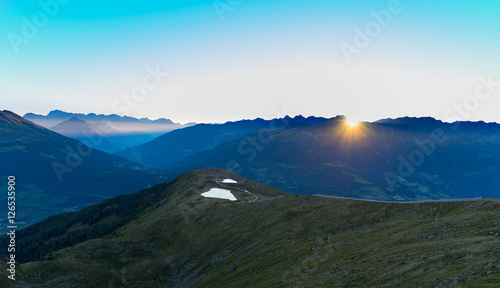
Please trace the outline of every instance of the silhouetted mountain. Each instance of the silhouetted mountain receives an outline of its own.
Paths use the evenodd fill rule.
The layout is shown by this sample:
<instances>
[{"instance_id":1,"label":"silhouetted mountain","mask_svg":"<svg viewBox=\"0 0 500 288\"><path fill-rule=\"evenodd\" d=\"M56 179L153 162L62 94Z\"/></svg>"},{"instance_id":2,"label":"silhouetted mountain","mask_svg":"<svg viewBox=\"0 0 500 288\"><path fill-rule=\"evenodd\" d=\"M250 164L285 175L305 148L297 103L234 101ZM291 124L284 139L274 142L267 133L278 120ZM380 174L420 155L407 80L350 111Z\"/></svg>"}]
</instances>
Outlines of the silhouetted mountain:
<instances>
[{"instance_id":1,"label":"silhouetted mountain","mask_svg":"<svg viewBox=\"0 0 500 288\"><path fill-rule=\"evenodd\" d=\"M52 215L84 207L89 204L94 203L113 196L134 192L151 184L157 183L156 177L150 173L143 171L140 166L120 157L92 149L78 141L61 135L37 125L9 111L0 111L0 177L5 180L10 175L15 176L18 190L17 198L18 212L16 216L19 224L30 224ZM3 218L0 228L4 231L6 222ZM7 194L0 195L0 200L5 202Z\"/></svg>"},{"instance_id":2,"label":"silhouetted mountain","mask_svg":"<svg viewBox=\"0 0 500 288\"><path fill-rule=\"evenodd\" d=\"M249 180L229 171L214 168L188 172L168 184L161 184L139 192L110 199L77 212L53 217L16 233L19 248L16 258L18 264L15 282L0 276L0 287L152 287L408 287L443 287L456 284L460 287L494 287L498 281L498 234L500 201L488 199L476 201L402 204L398 203L382 203L312 196L291 196L280 190ZM203 192L215 189L224 189L236 197L236 201L203 197ZM6 235L0 237L1 251L6 249L10 238ZM1 273L7 273L7 259L4 255L0 265Z\"/></svg>"},{"instance_id":3,"label":"silhouetted mountain","mask_svg":"<svg viewBox=\"0 0 500 288\"><path fill-rule=\"evenodd\" d=\"M208 150L222 143L241 138L258 130L265 128L279 127L286 125L297 123L320 123L328 120L324 118L312 117L306 118L300 115L293 118L287 116L282 119L265 120L260 118L252 120L244 120L233 122L229 122L222 124L201 124L173 131L165 134L149 142L139 146L129 148L117 154L127 159L151 166L163 166L200 151Z\"/></svg>"},{"instance_id":4,"label":"silhouetted mountain","mask_svg":"<svg viewBox=\"0 0 500 288\"><path fill-rule=\"evenodd\" d=\"M109 153L116 153L128 147L135 146L145 143L154 139L153 137L146 133L140 134L126 134L118 131L107 124L99 122L92 124L86 122L75 117L69 119L49 129L60 134L80 141L93 148Z\"/></svg>"},{"instance_id":5,"label":"silhouetted mountain","mask_svg":"<svg viewBox=\"0 0 500 288\"><path fill-rule=\"evenodd\" d=\"M233 170L245 176L289 192L293 194L320 194L359 198L386 200L411 200L486 197L500 198L500 125L495 123L488 124L480 122L444 123L431 118L401 118L379 123L362 123L355 127L348 126L342 116L318 124L288 125L283 129L257 131L246 137L224 143L212 149L196 153L166 166L173 175L198 168L215 167Z\"/></svg>"},{"instance_id":6,"label":"silhouetted mountain","mask_svg":"<svg viewBox=\"0 0 500 288\"><path fill-rule=\"evenodd\" d=\"M70 118L70 119L60 123L55 126L50 128L50 130L71 138L78 137L84 134L95 136L102 132L98 132L94 129L94 125L88 123L82 120L75 117ZM119 134L120 132L107 125L108 124L100 123L103 124L97 127L101 128L106 134Z\"/></svg>"},{"instance_id":7,"label":"silhouetted mountain","mask_svg":"<svg viewBox=\"0 0 500 288\"><path fill-rule=\"evenodd\" d=\"M70 119L74 117L89 122L115 122L138 123L148 123L171 124L178 124L168 119L163 118L155 120L151 120L147 118L137 118L126 116L121 116L114 114L108 115L91 113L87 114L77 113L72 113L66 112L59 110L53 110L46 116L30 113L25 114L23 117L33 122L54 120L58 122L62 122Z\"/></svg>"},{"instance_id":8,"label":"silhouetted mountain","mask_svg":"<svg viewBox=\"0 0 500 288\"><path fill-rule=\"evenodd\" d=\"M182 125L163 118L155 120L151 120L147 118L143 118L139 119L127 116L95 114L93 113L88 114L74 113L70 113L58 110L52 111L46 116L29 113L25 114L24 118L46 128L50 129L60 123L68 120L74 117L87 122L88 124L104 123L116 130L120 131L121 133L134 135L143 134L148 134L151 136L156 137L167 132L177 129L189 126L190 125Z\"/></svg>"}]
</instances>

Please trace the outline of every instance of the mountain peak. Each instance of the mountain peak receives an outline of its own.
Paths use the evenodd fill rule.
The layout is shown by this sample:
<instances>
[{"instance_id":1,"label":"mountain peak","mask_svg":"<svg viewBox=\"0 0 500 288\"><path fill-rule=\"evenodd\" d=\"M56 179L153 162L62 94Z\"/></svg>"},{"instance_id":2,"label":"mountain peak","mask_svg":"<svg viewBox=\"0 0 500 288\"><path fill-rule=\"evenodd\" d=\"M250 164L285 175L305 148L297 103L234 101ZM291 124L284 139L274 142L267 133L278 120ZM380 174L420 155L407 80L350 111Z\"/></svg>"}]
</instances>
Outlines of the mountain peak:
<instances>
[{"instance_id":1,"label":"mountain peak","mask_svg":"<svg viewBox=\"0 0 500 288\"><path fill-rule=\"evenodd\" d=\"M60 132L56 131L58 129L56 128L65 127L73 127L73 128L77 126L89 126L90 128L90 124L87 122L76 117L71 117L71 118L62 122L58 124L52 128L50 129L56 129L53 131Z\"/></svg>"},{"instance_id":2,"label":"mountain peak","mask_svg":"<svg viewBox=\"0 0 500 288\"><path fill-rule=\"evenodd\" d=\"M387 119L383 119L373 122L373 124L377 124L395 127L402 129L417 129L423 131L432 129L437 128L442 128L447 126L448 124L434 118L430 117L414 117L404 116L406 117L401 117L394 119L389 118Z\"/></svg>"},{"instance_id":3,"label":"mountain peak","mask_svg":"<svg viewBox=\"0 0 500 288\"><path fill-rule=\"evenodd\" d=\"M78 118L74 116L72 117L65 122L80 122L87 123L87 122Z\"/></svg>"},{"instance_id":4,"label":"mountain peak","mask_svg":"<svg viewBox=\"0 0 500 288\"><path fill-rule=\"evenodd\" d=\"M2 110L4 111L0 111L0 122L1 126L20 126L29 124L34 125L31 122L16 114L12 112L7 110Z\"/></svg>"},{"instance_id":5,"label":"mountain peak","mask_svg":"<svg viewBox=\"0 0 500 288\"><path fill-rule=\"evenodd\" d=\"M94 137L98 135L98 134L92 127L89 123L76 117L71 117L71 118L60 123L49 129L70 138L78 139L80 137Z\"/></svg>"},{"instance_id":6,"label":"mountain peak","mask_svg":"<svg viewBox=\"0 0 500 288\"><path fill-rule=\"evenodd\" d=\"M169 119L161 118L160 119L154 120L153 121L154 123L169 124L175 124L174 122ZM148 118L145 119L149 120Z\"/></svg>"},{"instance_id":7,"label":"mountain peak","mask_svg":"<svg viewBox=\"0 0 500 288\"><path fill-rule=\"evenodd\" d=\"M69 113L68 113L61 110L54 110L50 111L47 115L47 117L56 117L69 116L73 114Z\"/></svg>"},{"instance_id":8,"label":"mountain peak","mask_svg":"<svg viewBox=\"0 0 500 288\"><path fill-rule=\"evenodd\" d=\"M260 199L265 199L277 197L290 196L290 194L270 186L255 182L229 170L211 167L213 168L198 169L186 172L173 181L171 185L182 185L183 189L178 189L177 196L203 199L213 198L211 197L203 196L203 193L209 191L214 188L230 191L236 198L240 202L251 202Z\"/></svg>"}]
</instances>

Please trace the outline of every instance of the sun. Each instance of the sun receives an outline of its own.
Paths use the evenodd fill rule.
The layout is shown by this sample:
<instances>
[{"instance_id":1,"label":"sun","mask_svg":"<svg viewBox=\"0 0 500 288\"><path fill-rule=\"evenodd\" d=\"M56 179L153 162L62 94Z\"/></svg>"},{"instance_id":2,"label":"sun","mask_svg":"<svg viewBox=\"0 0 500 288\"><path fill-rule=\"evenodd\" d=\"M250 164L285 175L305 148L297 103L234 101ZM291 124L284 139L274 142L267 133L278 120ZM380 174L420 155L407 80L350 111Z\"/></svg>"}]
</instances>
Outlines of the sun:
<instances>
[{"instance_id":1,"label":"sun","mask_svg":"<svg viewBox=\"0 0 500 288\"><path fill-rule=\"evenodd\" d=\"M346 122L350 127L356 127L359 123L360 121L354 119L350 119L348 118L347 117Z\"/></svg>"},{"instance_id":2,"label":"sun","mask_svg":"<svg viewBox=\"0 0 500 288\"><path fill-rule=\"evenodd\" d=\"M370 133L369 125L367 123L354 118L348 118L344 116L341 122L338 123L341 125L336 125L334 129L336 136L340 137L343 147L347 149L347 147L359 147L356 145L361 145L366 140Z\"/></svg>"}]
</instances>

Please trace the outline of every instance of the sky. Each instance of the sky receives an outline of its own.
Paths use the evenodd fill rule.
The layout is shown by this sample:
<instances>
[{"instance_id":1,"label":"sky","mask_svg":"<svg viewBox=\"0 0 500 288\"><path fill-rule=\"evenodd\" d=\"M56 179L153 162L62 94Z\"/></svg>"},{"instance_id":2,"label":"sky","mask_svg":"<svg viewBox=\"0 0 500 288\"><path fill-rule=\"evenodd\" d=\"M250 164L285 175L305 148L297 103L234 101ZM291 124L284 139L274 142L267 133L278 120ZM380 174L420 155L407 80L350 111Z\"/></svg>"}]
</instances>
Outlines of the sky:
<instances>
[{"instance_id":1,"label":"sky","mask_svg":"<svg viewBox=\"0 0 500 288\"><path fill-rule=\"evenodd\" d=\"M500 122L500 36L500 1L364 0L356 1L316 0L304 1L286 0L163 1L31 0L1 0L0 5L0 109L22 114L29 112L44 114L56 109L70 112L126 115L135 117L168 118L178 122L221 122L261 117L267 119L295 115L332 117L345 114L350 119L365 121L404 116L430 116L448 122L459 120L472 121Z\"/></svg>"}]
</instances>

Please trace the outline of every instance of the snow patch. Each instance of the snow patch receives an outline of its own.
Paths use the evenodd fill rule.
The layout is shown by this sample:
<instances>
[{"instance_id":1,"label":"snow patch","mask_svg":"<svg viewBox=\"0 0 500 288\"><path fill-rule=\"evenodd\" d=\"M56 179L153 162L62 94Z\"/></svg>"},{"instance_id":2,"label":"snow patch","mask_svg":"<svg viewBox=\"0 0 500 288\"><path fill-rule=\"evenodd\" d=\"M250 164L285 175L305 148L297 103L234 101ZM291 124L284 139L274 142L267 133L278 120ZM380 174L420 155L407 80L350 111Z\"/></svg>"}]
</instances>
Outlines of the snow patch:
<instances>
[{"instance_id":1,"label":"snow patch","mask_svg":"<svg viewBox=\"0 0 500 288\"><path fill-rule=\"evenodd\" d=\"M209 198L214 198L225 199L233 201L237 201L236 197L228 190L217 188L211 188L210 190L201 194L203 196Z\"/></svg>"}]
</instances>

